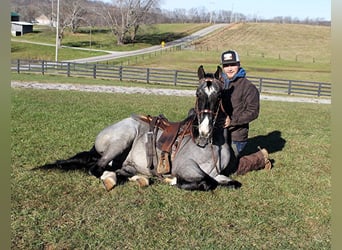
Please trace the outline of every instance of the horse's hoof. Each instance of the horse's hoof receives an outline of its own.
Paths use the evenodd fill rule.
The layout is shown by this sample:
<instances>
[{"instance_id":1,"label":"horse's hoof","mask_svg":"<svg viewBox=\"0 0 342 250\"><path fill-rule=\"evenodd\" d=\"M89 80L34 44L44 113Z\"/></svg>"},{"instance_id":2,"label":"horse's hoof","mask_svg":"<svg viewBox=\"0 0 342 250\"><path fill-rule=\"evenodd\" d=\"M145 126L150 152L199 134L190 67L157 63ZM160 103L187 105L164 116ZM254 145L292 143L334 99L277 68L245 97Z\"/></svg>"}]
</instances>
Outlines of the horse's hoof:
<instances>
[{"instance_id":1,"label":"horse's hoof","mask_svg":"<svg viewBox=\"0 0 342 250\"><path fill-rule=\"evenodd\" d=\"M143 176L136 175L134 176L130 178L129 177L129 181L136 181L140 187L144 187L149 186L149 179Z\"/></svg>"},{"instance_id":2,"label":"horse's hoof","mask_svg":"<svg viewBox=\"0 0 342 250\"><path fill-rule=\"evenodd\" d=\"M106 171L102 174L101 179L103 184L106 191L110 191L111 190L116 186L117 182L116 174L113 172Z\"/></svg>"},{"instance_id":3,"label":"horse's hoof","mask_svg":"<svg viewBox=\"0 0 342 250\"><path fill-rule=\"evenodd\" d=\"M163 179L164 182L172 186L176 185L177 183L177 177L167 177Z\"/></svg>"}]
</instances>

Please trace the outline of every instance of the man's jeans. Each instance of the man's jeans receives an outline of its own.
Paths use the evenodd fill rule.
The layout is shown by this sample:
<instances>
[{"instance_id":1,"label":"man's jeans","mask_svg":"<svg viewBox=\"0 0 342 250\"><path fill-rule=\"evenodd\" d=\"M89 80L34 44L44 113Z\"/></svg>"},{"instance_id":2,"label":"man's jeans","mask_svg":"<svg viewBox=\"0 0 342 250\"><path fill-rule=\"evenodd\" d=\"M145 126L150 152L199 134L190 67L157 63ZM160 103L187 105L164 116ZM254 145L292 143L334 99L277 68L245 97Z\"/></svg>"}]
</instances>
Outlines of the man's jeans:
<instances>
[{"instance_id":1,"label":"man's jeans","mask_svg":"<svg viewBox=\"0 0 342 250\"><path fill-rule=\"evenodd\" d=\"M241 152L245 147L247 143L247 141L232 141L231 145L233 150L236 157L237 158L240 154Z\"/></svg>"}]
</instances>

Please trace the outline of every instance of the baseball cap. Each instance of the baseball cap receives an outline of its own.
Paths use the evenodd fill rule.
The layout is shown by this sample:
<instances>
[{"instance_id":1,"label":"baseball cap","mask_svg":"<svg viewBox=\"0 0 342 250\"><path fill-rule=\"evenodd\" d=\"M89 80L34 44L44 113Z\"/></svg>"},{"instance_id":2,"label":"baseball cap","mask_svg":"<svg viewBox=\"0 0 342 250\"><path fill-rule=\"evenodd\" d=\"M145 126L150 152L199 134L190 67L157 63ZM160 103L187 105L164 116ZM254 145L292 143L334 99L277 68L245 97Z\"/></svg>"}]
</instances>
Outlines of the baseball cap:
<instances>
[{"instance_id":1,"label":"baseball cap","mask_svg":"<svg viewBox=\"0 0 342 250\"><path fill-rule=\"evenodd\" d=\"M222 65L227 64L236 63L240 62L239 56L237 52L233 50L229 50L227 51L222 53L221 58Z\"/></svg>"}]
</instances>

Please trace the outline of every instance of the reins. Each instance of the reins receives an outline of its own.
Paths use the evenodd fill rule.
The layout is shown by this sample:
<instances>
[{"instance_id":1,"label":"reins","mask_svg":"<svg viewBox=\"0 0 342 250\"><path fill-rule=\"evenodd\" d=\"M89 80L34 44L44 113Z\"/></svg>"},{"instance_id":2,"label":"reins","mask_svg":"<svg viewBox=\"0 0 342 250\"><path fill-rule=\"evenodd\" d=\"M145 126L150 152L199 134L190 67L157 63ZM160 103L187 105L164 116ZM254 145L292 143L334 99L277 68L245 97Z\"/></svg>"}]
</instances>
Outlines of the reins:
<instances>
[{"instance_id":1,"label":"reins","mask_svg":"<svg viewBox=\"0 0 342 250\"><path fill-rule=\"evenodd\" d=\"M212 124L213 129L214 129L218 116L220 109L226 115L228 115L224 108L221 97L220 96L219 102L217 107L216 112L210 109L207 109L199 110L198 105L198 97L196 97L195 108L198 124L200 124L200 115L203 114L212 114L213 116L213 126ZM215 157L214 149L213 146L212 142L213 136L213 131L212 133L211 131L209 140L210 142L210 146L212 154L212 158L213 162L215 168L218 173L220 172L218 166L217 167L217 162L218 158ZM205 78L206 83L207 82L209 81L213 82L213 78Z\"/></svg>"}]
</instances>

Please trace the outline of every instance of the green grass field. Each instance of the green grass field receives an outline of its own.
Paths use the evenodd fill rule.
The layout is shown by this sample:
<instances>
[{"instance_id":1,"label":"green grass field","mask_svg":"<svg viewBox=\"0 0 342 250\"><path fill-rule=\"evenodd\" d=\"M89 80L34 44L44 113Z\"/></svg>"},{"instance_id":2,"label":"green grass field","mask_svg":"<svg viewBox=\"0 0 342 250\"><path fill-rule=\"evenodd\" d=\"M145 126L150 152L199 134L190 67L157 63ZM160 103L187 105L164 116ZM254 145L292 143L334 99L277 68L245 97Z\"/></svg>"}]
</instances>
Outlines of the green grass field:
<instances>
[{"instance_id":1,"label":"green grass field","mask_svg":"<svg viewBox=\"0 0 342 250\"><path fill-rule=\"evenodd\" d=\"M53 91L12 89L11 142L12 162L11 185L11 249L331 249L331 212L330 105L262 101L260 117L251 124L250 137L252 145L260 144L268 147L275 164L273 170L250 172L245 176L232 176L243 184L239 191L219 188L211 192L188 192L158 182L142 190L134 182L119 186L107 193L96 178L77 171L65 173L60 171L36 172L29 171L35 166L70 156L78 152L90 149L97 133L106 126L133 113L156 115L163 112L170 120L181 120L195 101L194 97L149 96L118 94L100 94L69 91Z\"/></svg>"},{"instance_id":2,"label":"green grass field","mask_svg":"<svg viewBox=\"0 0 342 250\"><path fill-rule=\"evenodd\" d=\"M33 167L73 155L78 152L90 149L97 134L105 127L134 113L157 115L163 113L172 121L182 120L195 102L195 97L153 96L118 94L107 94L66 91L12 89L11 126L11 249L18 249L331 249L331 200L330 115L331 105L262 101L260 117L251 124L249 151L255 151L257 145L266 146L274 163L272 171L256 171L243 176L231 176L242 183L242 188L238 190L219 188L211 192L188 192L157 182L146 188L140 188L134 183L127 183L107 193L98 179L77 171L65 173L57 171L35 172L29 171ZM181 51L171 51L151 57L130 58L130 65L144 67L155 67L196 71L199 65L203 64L208 72L215 70L222 51L229 49L238 49L244 67L250 76L331 82L330 27L319 26L240 23L200 40ZM131 50L159 44L161 39L168 41L193 32L204 26L189 24L169 24L144 27L136 44L118 48L105 30L92 33L92 48L111 50ZM12 80L23 81L142 86L138 83L114 82L107 80L12 73ZM11 41L12 58L54 60L54 47L29 44ZM66 46L89 47L90 32L85 28L80 34L67 34L64 40ZM54 44L54 31L37 30L37 32L16 39ZM90 52L61 48L59 54L61 60L87 57L101 54L101 52ZM127 64L128 58L104 63Z\"/></svg>"}]
</instances>

